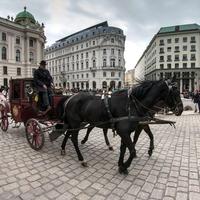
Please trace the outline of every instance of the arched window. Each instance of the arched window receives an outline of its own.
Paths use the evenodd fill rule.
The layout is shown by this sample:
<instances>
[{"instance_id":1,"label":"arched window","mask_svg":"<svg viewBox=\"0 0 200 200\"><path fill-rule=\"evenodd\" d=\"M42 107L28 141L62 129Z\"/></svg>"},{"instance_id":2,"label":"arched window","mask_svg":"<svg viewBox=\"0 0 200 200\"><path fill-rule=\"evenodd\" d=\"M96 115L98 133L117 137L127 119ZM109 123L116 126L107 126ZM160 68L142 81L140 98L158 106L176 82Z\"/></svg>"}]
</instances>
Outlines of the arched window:
<instances>
[{"instance_id":1,"label":"arched window","mask_svg":"<svg viewBox=\"0 0 200 200\"><path fill-rule=\"evenodd\" d=\"M103 67L106 67L107 61L106 59L103 59Z\"/></svg>"},{"instance_id":2,"label":"arched window","mask_svg":"<svg viewBox=\"0 0 200 200\"><path fill-rule=\"evenodd\" d=\"M34 60L34 53L33 52L29 52L29 61L32 63Z\"/></svg>"},{"instance_id":3,"label":"arched window","mask_svg":"<svg viewBox=\"0 0 200 200\"><path fill-rule=\"evenodd\" d=\"M2 47L2 60L6 60L7 58L7 51L6 47Z\"/></svg>"},{"instance_id":4,"label":"arched window","mask_svg":"<svg viewBox=\"0 0 200 200\"><path fill-rule=\"evenodd\" d=\"M115 67L115 59L111 59L111 67Z\"/></svg>"},{"instance_id":5,"label":"arched window","mask_svg":"<svg viewBox=\"0 0 200 200\"><path fill-rule=\"evenodd\" d=\"M2 35L2 41L6 41L6 33L3 32Z\"/></svg>"},{"instance_id":6,"label":"arched window","mask_svg":"<svg viewBox=\"0 0 200 200\"><path fill-rule=\"evenodd\" d=\"M18 48L16 51L16 61L19 62L20 62L20 50Z\"/></svg>"},{"instance_id":7,"label":"arched window","mask_svg":"<svg viewBox=\"0 0 200 200\"><path fill-rule=\"evenodd\" d=\"M94 80L92 83L93 89L96 89L96 82Z\"/></svg>"},{"instance_id":8,"label":"arched window","mask_svg":"<svg viewBox=\"0 0 200 200\"><path fill-rule=\"evenodd\" d=\"M106 89L107 87L107 83L108 82L104 81L102 83L102 88Z\"/></svg>"},{"instance_id":9,"label":"arched window","mask_svg":"<svg viewBox=\"0 0 200 200\"><path fill-rule=\"evenodd\" d=\"M111 89L115 89L115 81L111 81L110 84Z\"/></svg>"},{"instance_id":10,"label":"arched window","mask_svg":"<svg viewBox=\"0 0 200 200\"><path fill-rule=\"evenodd\" d=\"M94 69L96 66L96 62L97 61L93 60L93 65Z\"/></svg>"}]
</instances>

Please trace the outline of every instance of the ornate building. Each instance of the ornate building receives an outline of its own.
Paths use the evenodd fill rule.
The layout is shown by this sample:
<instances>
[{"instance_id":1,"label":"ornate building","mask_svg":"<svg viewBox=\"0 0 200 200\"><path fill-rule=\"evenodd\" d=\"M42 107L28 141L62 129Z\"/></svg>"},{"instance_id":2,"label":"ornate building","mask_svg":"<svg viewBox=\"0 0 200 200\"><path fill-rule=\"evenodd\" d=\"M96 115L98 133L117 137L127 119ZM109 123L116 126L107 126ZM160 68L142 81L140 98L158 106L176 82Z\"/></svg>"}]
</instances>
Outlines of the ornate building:
<instances>
[{"instance_id":1,"label":"ornate building","mask_svg":"<svg viewBox=\"0 0 200 200\"><path fill-rule=\"evenodd\" d=\"M128 88L132 87L136 82L135 77L135 69L130 69L132 70L128 70L125 74L125 87Z\"/></svg>"},{"instance_id":2,"label":"ornate building","mask_svg":"<svg viewBox=\"0 0 200 200\"><path fill-rule=\"evenodd\" d=\"M8 16L7 19L3 18L0 18L0 78L0 85L5 85L6 87L9 83L9 79L11 78L32 77L33 71L44 56L44 45L45 41L44 28L44 24L40 25L35 19L33 15L27 11L25 6L24 11L23 11L16 15L15 19L12 17Z\"/></svg>"},{"instance_id":3,"label":"ornate building","mask_svg":"<svg viewBox=\"0 0 200 200\"><path fill-rule=\"evenodd\" d=\"M188 91L192 91L195 89L200 89L200 34L200 26L197 24L188 24L186 25L181 25L166 27L162 27L150 42L142 56L136 65L136 69L143 68L145 67L145 78L148 79L155 80L172 77L176 75L181 92Z\"/></svg>"},{"instance_id":4,"label":"ornate building","mask_svg":"<svg viewBox=\"0 0 200 200\"><path fill-rule=\"evenodd\" d=\"M49 47L46 48L45 53L45 57L48 64L48 68L53 76L55 85L59 87L65 86L70 89L74 88L87 89L99 89L107 87L120 88L124 86L125 61L124 58L125 36L122 30L118 28L108 26L107 22L103 22L75 33L59 40Z\"/></svg>"}]
</instances>

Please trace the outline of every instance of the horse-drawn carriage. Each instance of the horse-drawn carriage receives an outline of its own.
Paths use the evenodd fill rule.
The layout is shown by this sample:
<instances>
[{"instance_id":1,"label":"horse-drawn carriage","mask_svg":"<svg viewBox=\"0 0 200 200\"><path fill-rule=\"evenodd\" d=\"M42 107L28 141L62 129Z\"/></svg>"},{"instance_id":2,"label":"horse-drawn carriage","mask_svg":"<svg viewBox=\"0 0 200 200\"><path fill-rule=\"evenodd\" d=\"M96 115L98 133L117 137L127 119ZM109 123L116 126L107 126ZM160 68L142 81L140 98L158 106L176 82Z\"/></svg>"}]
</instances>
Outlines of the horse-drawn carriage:
<instances>
[{"instance_id":1,"label":"horse-drawn carriage","mask_svg":"<svg viewBox=\"0 0 200 200\"><path fill-rule=\"evenodd\" d=\"M60 132L58 135L65 133L65 137L61 146L62 150L61 153L65 153L65 147L67 140L70 136L77 153L79 161L81 161L83 166L86 165L78 145L78 136L79 130L83 128L86 124L90 124L93 127L98 127L106 130L110 128L115 129L117 133L121 138L120 156L118 164L120 173L127 173L127 170L136 154L135 145L138 139L131 140L130 134L135 131L141 122L143 123L146 118L147 118L149 111L154 111L154 108L161 109L163 105L167 105L176 115L181 115L183 109L183 105L180 97L180 93L174 85L163 80L157 81L144 81L137 87L130 90L123 90L113 93L109 103L106 105L100 96L91 95L90 93L79 93L69 98L68 96L58 95L53 95L51 104L52 108L46 115L39 115L40 103L36 100L39 95L34 89L33 79L29 78L27 79L16 79L10 81L10 89L9 93L10 107L6 106L4 100L0 104L0 122L2 130L5 131L8 129L9 116L8 111L10 111L12 120L16 125L19 123L24 123L26 130L26 137L32 149L39 150L43 147L45 138L44 135L45 132L51 132L50 135ZM129 157L125 163L124 161L124 156L127 147L129 150ZM151 136L150 148L151 152L153 148L153 136ZM160 101L162 103L160 107L156 106ZM169 120L164 123L171 123ZM156 123L160 123L159 119ZM61 124L61 128L57 128Z\"/></svg>"},{"instance_id":2,"label":"horse-drawn carriage","mask_svg":"<svg viewBox=\"0 0 200 200\"><path fill-rule=\"evenodd\" d=\"M0 126L3 131L7 131L9 124L13 123L15 128L19 127L22 124L24 124L26 131L26 137L29 144L34 150L39 150L43 147L45 138L43 133L47 132L52 131L55 124L60 122L57 109L56 108L62 98L63 100L63 94L56 95L55 93L52 97L52 109L45 115L39 115L40 105L40 95L34 87L34 83L32 78L26 78L24 79L14 79L10 80L9 99L9 104L6 98L0 95Z\"/></svg>"}]
</instances>

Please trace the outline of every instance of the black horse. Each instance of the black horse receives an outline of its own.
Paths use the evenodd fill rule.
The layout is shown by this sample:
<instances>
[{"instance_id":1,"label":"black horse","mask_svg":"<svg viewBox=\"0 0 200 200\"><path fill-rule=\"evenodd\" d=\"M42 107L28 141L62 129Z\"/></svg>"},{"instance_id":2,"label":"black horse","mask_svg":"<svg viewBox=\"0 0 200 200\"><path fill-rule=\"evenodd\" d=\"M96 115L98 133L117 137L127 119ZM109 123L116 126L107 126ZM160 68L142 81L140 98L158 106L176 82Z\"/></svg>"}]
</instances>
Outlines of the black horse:
<instances>
[{"instance_id":1,"label":"black horse","mask_svg":"<svg viewBox=\"0 0 200 200\"><path fill-rule=\"evenodd\" d=\"M114 118L117 119L114 124L114 127L117 133L121 138L120 156L118 163L120 173L128 173L127 169L131 164L132 161L136 154L135 147L132 141L130 136L131 132L135 131L141 118L146 117L148 110L152 108L157 102L163 100L168 107L172 110L176 110L176 111L180 116L183 110L183 105L180 96L180 94L176 87L171 86L165 81L162 80L158 81L145 81L140 83L140 85L135 88L130 92L127 90L118 91L113 94L111 100L110 110ZM91 95L87 93L79 93L66 101L65 105L64 122L68 130L67 131L61 147L62 147L61 153L64 154L67 140L71 134L71 139L73 143L78 156L79 161L81 161L83 166L86 166L86 163L79 149L78 142L78 133L81 126L82 122L86 122L100 128L107 128L107 129L112 127L108 113L104 103L101 99L102 98ZM128 159L124 163L124 156L127 147L130 154Z\"/></svg>"},{"instance_id":2,"label":"black horse","mask_svg":"<svg viewBox=\"0 0 200 200\"><path fill-rule=\"evenodd\" d=\"M133 139L133 143L135 146L141 133L144 130L149 137L150 141L150 142L148 153L150 157L151 156L153 152L154 148L154 137L149 125L147 124L139 124L135 130ZM157 103L152 109L148 111L151 116L154 116L156 112L157 112L161 110L166 106L163 101ZM112 151L113 149L112 145L111 145L107 135L108 131L108 129L104 128L103 127L103 131L105 142L108 147L108 149ZM88 128L85 136L81 142L81 144L85 144L88 140L90 134L94 127L90 126ZM179 114L175 112L175 115L177 115Z\"/></svg>"}]
</instances>

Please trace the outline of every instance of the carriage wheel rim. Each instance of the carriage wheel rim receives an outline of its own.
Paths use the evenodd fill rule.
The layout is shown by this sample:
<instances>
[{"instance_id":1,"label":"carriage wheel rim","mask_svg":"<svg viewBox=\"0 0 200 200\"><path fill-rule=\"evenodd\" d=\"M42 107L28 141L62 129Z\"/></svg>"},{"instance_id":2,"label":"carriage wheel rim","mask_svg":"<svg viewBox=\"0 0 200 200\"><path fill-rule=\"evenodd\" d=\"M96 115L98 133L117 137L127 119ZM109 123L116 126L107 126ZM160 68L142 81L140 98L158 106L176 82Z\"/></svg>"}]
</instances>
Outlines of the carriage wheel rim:
<instances>
[{"instance_id":1,"label":"carriage wheel rim","mask_svg":"<svg viewBox=\"0 0 200 200\"><path fill-rule=\"evenodd\" d=\"M27 139L30 145L33 149L38 150L43 146L44 141L43 136L43 132L42 134L41 128L37 121L35 121L34 119L27 122L26 129L27 134L25 135L27 135Z\"/></svg>"}]
</instances>

